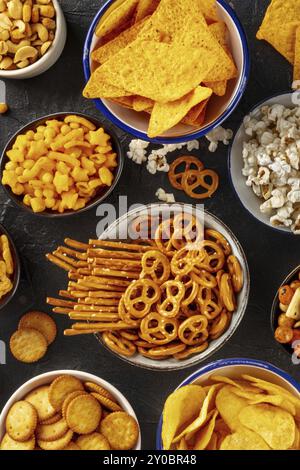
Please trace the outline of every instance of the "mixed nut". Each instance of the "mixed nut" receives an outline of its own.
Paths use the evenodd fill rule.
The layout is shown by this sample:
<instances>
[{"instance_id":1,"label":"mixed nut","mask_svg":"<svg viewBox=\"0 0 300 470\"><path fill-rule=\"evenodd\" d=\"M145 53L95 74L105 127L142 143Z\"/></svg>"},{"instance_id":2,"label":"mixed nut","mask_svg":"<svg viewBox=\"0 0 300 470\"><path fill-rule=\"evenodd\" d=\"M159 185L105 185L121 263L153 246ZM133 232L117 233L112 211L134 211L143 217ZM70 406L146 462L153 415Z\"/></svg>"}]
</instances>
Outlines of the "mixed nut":
<instances>
[{"instance_id":1,"label":"mixed nut","mask_svg":"<svg viewBox=\"0 0 300 470\"><path fill-rule=\"evenodd\" d=\"M32 64L45 55L51 46L55 37L56 25L56 12L52 0L0 0L0 70L14 70L24 68Z\"/></svg>"}]
</instances>

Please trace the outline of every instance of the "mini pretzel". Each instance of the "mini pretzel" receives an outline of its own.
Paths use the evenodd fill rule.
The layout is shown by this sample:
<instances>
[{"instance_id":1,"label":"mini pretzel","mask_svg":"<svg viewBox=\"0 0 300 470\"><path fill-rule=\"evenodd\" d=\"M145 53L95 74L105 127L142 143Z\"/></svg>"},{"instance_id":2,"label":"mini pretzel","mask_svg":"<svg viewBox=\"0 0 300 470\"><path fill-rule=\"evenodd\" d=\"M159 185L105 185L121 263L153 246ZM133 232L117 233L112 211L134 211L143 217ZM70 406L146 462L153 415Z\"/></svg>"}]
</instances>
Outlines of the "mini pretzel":
<instances>
[{"instance_id":1,"label":"mini pretzel","mask_svg":"<svg viewBox=\"0 0 300 470\"><path fill-rule=\"evenodd\" d=\"M124 304L127 311L130 312L130 316L135 318L140 319L144 318L151 310L153 304L159 300L160 296L160 290L156 283L151 280L147 279L139 279L141 280L134 281L127 289L124 295Z\"/></svg>"},{"instance_id":2,"label":"mini pretzel","mask_svg":"<svg viewBox=\"0 0 300 470\"><path fill-rule=\"evenodd\" d=\"M203 227L198 218L192 214L188 213L180 213L175 216L173 222L174 232L172 238L172 243L175 248L179 250L189 244L189 248L195 247L195 250L203 239Z\"/></svg>"},{"instance_id":3,"label":"mini pretzel","mask_svg":"<svg viewBox=\"0 0 300 470\"><path fill-rule=\"evenodd\" d=\"M186 345L182 343L172 343L174 344L170 344L163 346L155 347L147 351L149 359L150 358L155 359L159 358L164 357L164 358L181 352L185 350L186 349Z\"/></svg>"},{"instance_id":4,"label":"mini pretzel","mask_svg":"<svg viewBox=\"0 0 300 470\"><path fill-rule=\"evenodd\" d=\"M182 248L182 249L176 252L173 257L171 261L171 270L174 276L183 276L188 274L193 270L196 257L196 253L194 250L190 250L187 248Z\"/></svg>"},{"instance_id":5,"label":"mini pretzel","mask_svg":"<svg viewBox=\"0 0 300 470\"><path fill-rule=\"evenodd\" d=\"M232 283L231 278L229 274L226 273L222 275L220 285L220 294L221 300L224 305L229 312L233 312L235 310L236 306L236 302Z\"/></svg>"},{"instance_id":6,"label":"mini pretzel","mask_svg":"<svg viewBox=\"0 0 300 470\"><path fill-rule=\"evenodd\" d=\"M137 235L141 240L152 240L154 236L156 230L159 223L159 217L153 217L147 214L143 214L135 218L131 223L129 229L129 233L133 232L134 237L131 238L136 239Z\"/></svg>"},{"instance_id":7,"label":"mini pretzel","mask_svg":"<svg viewBox=\"0 0 300 470\"><path fill-rule=\"evenodd\" d=\"M230 273L234 290L237 294L238 293L242 290L243 284L243 271L241 267L240 263L236 256L232 255L228 257L227 261L228 269Z\"/></svg>"},{"instance_id":8,"label":"mini pretzel","mask_svg":"<svg viewBox=\"0 0 300 470\"><path fill-rule=\"evenodd\" d=\"M180 275L176 276L175 280L180 282L184 285L185 289L185 295L183 300L182 301L182 306L186 306L192 303L195 299L198 293L199 287L197 283L193 280L190 274L185 274L187 275Z\"/></svg>"},{"instance_id":9,"label":"mini pretzel","mask_svg":"<svg viewBox=\"0 0 300 470\"><path fill-rule=\"evenodd\" d=\"M211 229L206 229L205 232L205 239L207 239L216 243L221 246L225 255L228 256L232 253L232 250L230 245L226 238L219 232L215 230Z\"/></svg>"},{"instance_id":10,"label":"mini pretzel","mask_svg":"<svg viewBox=\"0 0 300 470\"><path fill-rule=\"evenodd\" d=\"M170 165L170 169L168 174L169 180L172 186L176 189L183 190L182 181L184 174L192 168L199 172L203 170L204 166L202 162L197 158L192 156L183 156L178 158ZM184 165L183 171L177 172L178 168L182 165Z\"/></svg>"},{"instance_id":11,"label":"mini pretzel","mask_svg":"<svg viewBox=\"0 0 300 470\"><path fill-rule=\"evenodd\" d=\"M200 286L198 293L197 299L199 303L201 312L205 316L206 316L209 321L214 320L218 316L219 316L223 308L218 289L214 289L202 288Z\"/></svg>"},{"instance_id":12,"label":"mini pretzel","mask_svg":"<svg viewBox=\"0 0 300 470\"><path fill-rule=\"evenodd\" d=\"M127 311L124 303L124 295L123 295L119 302L118 309L118 314L121 320L123 321L130 326L131 326L135 325L137 321L136 318L132 317L130 313L130 311Z\"/></svg>"},{"instance_id":13,"label":"mini pretzel","mask_svg":"<svg viewBox=\"0 0 300 470\"><path fill-rule=\"evenodd\" d=\"M163 253L168 256L172 256L175 252L174 246L173 246L172 242L172 238L174 231L173 223L173 219L169 219L164 221L158 226L158 227L155 234L155 242L159 250Z\"/></svg>"},{"instance_id":14,"label":"mini pretzel","mask_svg":"<svg viewBox=\"0 0 300 470\"><path fill-rule=\"evenodd\" d=\"M142 337L147 341L153 344L160 345L164 345L169 343L177 338L178 328L178 321L175 319L170 319L163 317L156 312L152 312L143 319L140 326Z\"/></svg>"},{"instance_id":15,"label":"mini pretzel","mask_svg":"<svg viewBox=\"0 0 300 470\"><path fill-rule=\"evenodd\" d=\"M170 275L170 264L168 258L164 254L157 250L153 250L148 252L143 255L142 262L142 269L141 278L149 277L155 282L159 285L163 284L165 282L169 279Z\"/></svg>"},{"instance_id":16,"label":"mini pretzel","mask_svg":"<svg viewBox=\"0 0 300 470\"><path fill-rule=\"evenodd\" d=\"M186 348L183 352L175 354L174 357L175 359L179 360L183 360L188 358L193 355L202 353L203 352L207 349L209 345L208 341L205 341L204 343L198 346L194 346Z\"/></svg>"},{"instance_id":17,"label":"mini pretzel","mask_svg":"<svg viewBox=\"0 0 300 470\"><path fill-rule=\"evenodd\" d=\"M219 316L213 321L209 331L211 340L212 339L216 339L220 337L227 329L231 320L231 314L230 314L224 310L223 310Z\"/></svg>"},{"instance_id":18,"label":"mini pretzel","mask_svg":"<svg viewBox=\"0 0 300 470\"><path fill-rule=\"evenodd\" d=\"M190 170L185 173L182 178L182 185L183 189L187 195L195 199L205 199L211 197L215 193L219 186L219 177L217 173L212 170L205 170L200 171L194 170ZM199 193L194 191L200 188L206 191ZM208 178L211 182L206 182Z\"/></svg>"},{"instance_id":19,"label":"mini pretzel","mask_svg":"<svg viewBox=\"0 0 300 470\"><path fill-rule=\"evenodd\" d=\"M201 344L207 340L208 336L208 321L206 317L202 315L196 315L189 318L182 323L179 328L178 332L178 336L181 341L185 344L189 346L195 346Z\"/></svg>"},{"instance_id":20,"label":"mini pretzel","mask_svg":"<svg viewBox=\"0 0 300 470\"><path fill-rule=\"evenodd\" d=\"M197 258L194 270L197 274L197 270L205 269L207 271L211 273L215 273L224 268L225 260L225 255L223 250L217 243L208 240L204 240L201 245L201 249Z\"/></svg>"},{"instance_id":21,"label":"mini pretzel","mask_svg":"<svg viewBox=\"0 0 300 470\"><path fill-rule=\"evenodd\" d=\"M158 313L164 317L173 318L177 316L180 310L181 301L184 297L185 293L185 289L183 284L179 281L175 281L170 280L165 283L161 286L162 295L161 300L157 307Z\"/></svg>"},{"instance_id":22,"label":"mini pretzel","mask_svg":"<svg viewBox=\"0 0 300 470\"><path fill-rule=\"evenodd\" d=\"M192 279L200 285L208 288L212 288L216 287L217 283L216 279L212 274L208 272L203 269L199 270L197 270L197 273L193 272L191 274Z\"/></svg>"},{"instance_id":23,"label":"mini pretzel","mask_svg":"<svg viewBox=\"0 0 300 470\"><path fill-rule=\"evenodd\" d=\"M181 310L185 317L191 317L201 313L200 306L196 298L193 302L186 306L184 305L181 306Z\"/></svg>"},{"instance_id":24,"label":"mini pretzel","mask_svg":"<svg viewBox=\"0 0 300 470\"><path fill-rule=\"evenodd\" d=\"M168 359L168 356L166 355L159 355L153 356L152 352L151 354L152 349L148 349L144 347L140 346L138 348L138 353L147 358L158 361Z\"/></svg>"},{"instance_id":25,"label":"mini pretzel","mask_svg":"<svg viewBox=\"0 0 300 470\"><path fill-rule=\"evenodd\" d=\"M109 332L104 332L102 335L103 340L105 343L110 349L118 354L128 357L132 357L136 352L136 348L134 344L130 341L126 339L121 337L118 333L114 332L111 332L107 331Z\"/></svg>"}]
</instances>

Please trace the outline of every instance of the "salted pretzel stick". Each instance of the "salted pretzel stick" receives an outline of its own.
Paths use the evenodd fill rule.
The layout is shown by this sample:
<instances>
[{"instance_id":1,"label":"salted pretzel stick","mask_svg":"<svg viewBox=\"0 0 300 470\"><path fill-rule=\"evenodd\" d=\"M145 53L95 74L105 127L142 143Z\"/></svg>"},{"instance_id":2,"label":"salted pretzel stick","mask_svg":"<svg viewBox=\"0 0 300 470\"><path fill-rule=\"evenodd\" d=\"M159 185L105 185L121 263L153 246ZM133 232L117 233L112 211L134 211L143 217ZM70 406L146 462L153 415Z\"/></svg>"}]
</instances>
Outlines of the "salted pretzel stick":
<instances>
[{"instance_id":1,"label":"salted pretzel stick","mask_svg":"<svg viewBox=\"0 0 300 470\"><path fill-rule=\"evenodd\" d=\"M139 279L139 273L130 271L125 271L111 270L108 268L95 268L92 270L92 274L95 275L113 277L119 277L129 279Z\"/></svg>"},{"instance_id":2,"label":"salted pretzel stick","mask_svg":"<svg viewBox=\"0 0 300 470\"><path fill-rule=\"evenodd\" d=\"M58 299L50 297L46 297L48 298L46 300L47 304L57 307L73 307L78 304L76 302L68 300Z\"/></svg>"},{"instance_id":3,"label":"salted pretzel stick","mask_svg":"<svg viewBox=\"0 0 300 470\"><path fill-rule=\"evenodd\" d=\"M87 244L74 240L69 238L65 238L64 241L64 243L68 246L72 248L77 249L81 251L85 251L91 247Z\"/></svg>"},{"instance_id":4,"label":"salted pretzel stick","mask_svg":"<svg viewBox=\"0 0 300 470\"><path fill-rule=\"evenodd\" d=\"M64 254L75 257L76 259L84 261L87 260L88 256L86 252L82 253L70 248L63 246L59 246L56 251L61 253Z\"/></svg>"},{"instance_id":5,"label":"salted pretzel stick","mask_svg":"<svg viewBox=\"0 0 300 470\"><path fill-rule=\"evenodd\" d=\"M100 321L107 322L119 321L120 319L118 315L119 314L103 313L92 313L88 314L80 313L69 313L69 318L73 320Z\"/></svg>"},{"instance_id":6,"label":"salted pretzel stick","mask_svg":"<svg viewBox=\"0 0 300 470\"><path fill-rule=\"evenodd\" d=\"M108 291L104 291L101 290L97 291L92 291L88 292L88 297L91 298L95 298L95 299L99 298L103 299L107 298L120 298L122 297L122 293L120 292Z\"/></svg>"},{"instance_id":7,"label":"salted pretzel stick","mask_svg":"<svg viewBox=\"0 0 300 470\"><path fill-rule=\"evenodd\" d=\"M46 254L46 258L52 263L65 270L65 271L69 271L73 269L73 266L57 257L52 254Z\"/></svg>"},{"instance_id":8,"label":"salted pretzel stick","mask_svg":"<svg viewBox=\"0 0 300 470\"><path fill-rule=\"evenodd\" d=\"M73 311L80 312L92 312L99 313L106 312L113 313L117 313L118 308L117 310L116 306L106 306L100 307L102 306L85 305L81 304L78 304L74 306Z\"/></svg>"},{"instance_id":9,"label":"salted pretzel stick","mask_svg":"<svg viewBox=\"0 0 300 470\"><path fill-rule=\"evenodd\" d=\"M127 287L130 285L131 281L124 279L119 279L104 277L92 276L88 276L83 280L88 281L95 282L101 284L109 285L110 286Z\"/></svg>"},{"instance_id":10,"label":"salted pretzel stick","mask_svg":"<svg viewBox=\"0 0 300 470\"><path fill-rule=\"evenodd\" d=\"M141 260L143 253L138 253L132 252L132 253L124 251L116 251L101 249L94 249L90 248L87 252L89 258L99 258L120 259L118 258L124 259Z\"/></svg>"},{"instance_id":11,"label":"salted pretzel stick","mask_svg":"<svg viewBox=\"0 0 300 470\"><path fill-rule=\"evenodd\" d=\"M73 311L73 309L69 308L58 307L54 307L52 310L53 312L58 314L69 315L69 313Z\"/></svg>"},{"instance_id":12,"label":"salted pretzel stick","mask_svg":"<svg viewBox=\"0 0 300 470\"><path fill-rule=\"evenodd\" d=\"M95 331L91 329L92 330L80 330L66 329L68 330L64 330L64 336L75 336L82 335L95 334Z\"/></svg>"},{"instance_id":13,"label":"salted pretzel stick","mask_svg":"<svg viewBox=\"0 0 300 470\"><path fill-rule=\"evenodd\" d=\"M77 330L84 330L93 329L96 331L117 331L127 329L125 330L132 329L136 329L137 325L132 326L125 323L126 322L112 323L104 323L98 322L100 323L75 323L72 325L72 329Z\"/></svg>"},{"instance_id":14,"label":"salted pretzel stick","mask_svg":"<svg viewBox=\"0 0 300 470\"><path fill-rule=\"evenodd\" d=\"M83 286L79 286L77 282L71 281L69 281L68 284L68 289L73 290L71 289L77 290L86 291L90 290L88 288Z\"/></svg>"},{"instance_id":15,"label":"salted pretzel stick","mask_svg":"<svg viewBox=\"0 0 300 470\"><path fill-rule=\"evenodd\" d=\"M79 268L75 270L77 271L76 272L81 275L86 276L88 276L92 274L92 269L86 268Z\"/></svg>"},{"instance_id":16,"label":"salted pretzel stick","mask_svg":"<svg viewBox=\"0 0 300 470\"><path fill-rule=\"evenodd\" d=\"M66 290L60 290L59 292L59 296L62 297L70 299L74 299L74 297L76 296L72 295L72 293Z\"/></svg>"},{"instance_id":17,"label":"salted pretzel stick","mask_svg":"<svg viewBox=\"0 0 300 470\"><path fill-rule=\"evenodd\" d=\"M65 261L72 266L76 268L83 268L88 267L88 263L87 261L75 260L72 258L62 253L57 250L56 249L53 253L53 255L62 260Z\"/></svg>"},{"instance_id":18,"label":"salted pretzel stick","mask_svg":"<svg viewBox=\"0 0 300 470\"><path fill-rule=\"evenodd\" d=\"M71 269L68 274L69 281L70 280L75 281L81 279L83 279L83 276L78 273L74 271L73 272L73 267L71 267Z\"/></svg>"},{"instance_id":19,"label":"salted pretzel stick","mask_svg":"<svg viewBox=\"0 0 300 470\"><path fill-rule=\"evenodd\" d=\"M151 246L147 246L135 244L130 244L121 242L117 242L104 240L95 240L91 239L90 238L89 243L90 246L99 247L119 249L121 251L135 251L140 253L144 253L145 252L153 249L153 247Z\"/></svg>"},{"instance_id":20,"label":"salted pretzel stick","mask_svg":"<svg viewBox=\"0 0 300 470\"><path fill-rule=\"evenodd\" d=\"M125 269L125 267L131 268L134 270L138 270L140 271L142 267L141 265L141 261L136 261L120 259L113 259L93 258L88 258L88 263L92 264L94 266L100 265L109 267Z\"/></svg>"},{"instance_id":21,"label":"salted pretzel stick","mask_svg":"<svg viewBox=\"0 0 300 470\"><path fill-rule=\"evenodd\" d=\"M88 292L86 291L78 291L74 290L76 291L71 291L70 294L72 298L80 299L85 298L88 294Z\"/></svg>"},{"instance_id":22,"label":"salted pretzel stick","mask_svg":"<svg viewBox=\"0 0 300 470\"><path fill-rule=\"evenodd\" d=\"M104 306L118 306L119 302L119 299L98 299L86 297L84 300L85 304L89 305Z\"/></svg>"},{"instance_id":23,"label":"salted pretzel stick","mask_svg":"<svg viewBox=\"0 0 300 470\"><path fill-rule=\"evenodd\" d=\"M109 291L113 289L117 292L124 293L126 289L129 286L120 286L110 285L108 282L105 286L105 284L99 284L95 282L89 281L87 281L84 279L78 281L78 288L86 288L87 290L91 289L98 290L105 290Z\"/></svg>"}]
</instances>

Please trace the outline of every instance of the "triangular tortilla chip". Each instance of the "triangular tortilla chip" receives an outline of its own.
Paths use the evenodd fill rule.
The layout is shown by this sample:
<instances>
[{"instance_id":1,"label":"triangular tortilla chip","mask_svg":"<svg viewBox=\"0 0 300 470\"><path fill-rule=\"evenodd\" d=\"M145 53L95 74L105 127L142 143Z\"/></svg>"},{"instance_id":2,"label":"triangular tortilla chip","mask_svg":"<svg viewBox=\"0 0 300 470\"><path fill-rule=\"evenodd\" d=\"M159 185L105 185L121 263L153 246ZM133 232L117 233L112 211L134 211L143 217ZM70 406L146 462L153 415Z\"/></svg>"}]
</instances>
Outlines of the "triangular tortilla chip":
<instances>
[{"instance_id":1,"label":"triangular tortilla chip","mask_svg":"<svg viewBox=\"0 0 300 470\"><path fill-rule=\"evenodd\" d=\"M139 0L138 6L137 6L135 22L137 23L149 15L152 15L158 6L160 2L160 0Z\"/></svg>"},{"instance_id":2,"label":"triangular tortilla chip","mask_svg":"<svg viewBox=\"0 0 300 470\"><path fill-rule=\"evenodd\" d=\"M133 100L133 109L138 112L141 112L146 111L153 108L154 104L154 101L150 99L140 96L135 96Z\"/></svg>"},{"instance_id":3,"label":"triangular tortilla chip","mask_svg":"<svg viewBox=\"0 0 300 470\"><path fill-rule=\"evenodd\" d=\"M126 23L134 15L136 8L138 4L138 0L125 0L116 8L112 9L112 10L105 19L101 19L96 29L95 33L98 37L102 38L116 30L120 29L122 24Z\"/></svg>"},{"instance_id":4,"label":"triangular tortilla chip","mask_svg":"<svg viewBox=\"0 0 300 470\"><path fill-rule=\"evenodd\" d=\"M216 0L201 0L201 8L204 15L207 21L218 21L218 13Z\"/></svg>"},{"instance_id":5,"label":"triangular tortilla chip","mask_svg":"<svg viewBox=\"0 0 300 470\"><path fill-rule=\"evenodd\" d=\"M200 122L202 126L205 116L206 109L209 99L208 99L193 107L182 120L182 123L187 125L198 126Z\"/></svg>"},{"instance_id":6,"label":"triangular tortilla chip","mask_svg":"<svg viewBox=\"0 0 300 470\"><path fill-rule=\"evenodd\" d=\"M153 138L163 134L166 130L170 129L180 122L195 105L208 99L212 93L211 89L203 87L198 87L186 96L176 101L163 104L164 103L157 103L155 104L151 115L148 132L148 137Z\"/></svg>"},{"instance_id":7,"label":"triangular tortilla chip","mask_svg":"<svg viewBox=\"0 0 300 470\"><path fill-rule=\"evenodd\" d=\"M102 81L102 82L98 80L95 73L93 73L89 81L83 91L83 96L87 98L93 99L98 98L115 98L125 96L131 96L132 94L124 89L113 86L106 82ZM99 88L101 91L101 96L99 93Z\"/></svg>"}]
</instances>

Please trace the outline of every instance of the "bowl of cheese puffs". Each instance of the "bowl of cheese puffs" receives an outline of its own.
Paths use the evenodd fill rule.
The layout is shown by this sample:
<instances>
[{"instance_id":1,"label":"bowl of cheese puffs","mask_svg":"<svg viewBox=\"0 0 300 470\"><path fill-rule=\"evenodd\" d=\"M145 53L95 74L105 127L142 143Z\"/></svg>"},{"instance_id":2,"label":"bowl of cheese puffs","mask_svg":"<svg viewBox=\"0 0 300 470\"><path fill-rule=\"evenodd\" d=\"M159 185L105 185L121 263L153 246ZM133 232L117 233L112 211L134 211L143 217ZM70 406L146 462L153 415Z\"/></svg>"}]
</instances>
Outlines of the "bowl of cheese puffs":
<instances>
[{"instance_id":1,"label":"bowl of cheese puffs","mask_svg":"<svg viewBox=\"0 0 300 470\"><path fill-rule=\"evenodd\" d=\"M14 244L9 234L5 228L0 224L0 310L4 308L13 297L18 287L20 278L20 262L18 254Z\"/></svg>"},{"instance_id":2,"label":"bowl of cheese puffs","mask_svg":"<svg viewBox=\"0 0 300 470\"><path fill-rule=\"evenodd\" d=\"M116 135L112 129L103 124L98 120L80 113L71 113L65 112L45 116L35 120L20 129L9 141L3 151L0 166L1 182L8 196L20 207L34 214L50 217L65 217L83 212L96 206L109 196L117 184L122 172L124 162L122 148Z\"/></svg>"}]
</instances>

